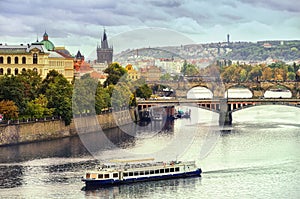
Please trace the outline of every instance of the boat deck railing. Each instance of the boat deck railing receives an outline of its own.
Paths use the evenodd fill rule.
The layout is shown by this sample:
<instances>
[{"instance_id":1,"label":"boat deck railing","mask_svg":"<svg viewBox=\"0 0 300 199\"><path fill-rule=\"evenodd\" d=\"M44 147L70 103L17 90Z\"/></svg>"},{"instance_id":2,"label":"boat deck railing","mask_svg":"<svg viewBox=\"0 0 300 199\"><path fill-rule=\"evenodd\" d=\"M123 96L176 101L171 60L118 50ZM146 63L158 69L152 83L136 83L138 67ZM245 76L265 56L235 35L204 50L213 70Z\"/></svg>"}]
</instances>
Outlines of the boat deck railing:
<instances>
[{"instance_id":1,"label":"boat deck railing","mask_svg":"<svg viewBox=\"0 0 300 199\"><path fill-rule=\"evenodd\" d=\"M104 171L110 171L123 170L134 169L150 167L154 168L156 167L160 167L164 166L164 167L168 166L181 165L195 165L195 161L190 161L184 162L178 161L180 162L175 161L165 162L162 161L158 162L151 162L139 163L113 164L103 164L97 168L99 169L97 170Z\"/></svg>"}]
</instances>

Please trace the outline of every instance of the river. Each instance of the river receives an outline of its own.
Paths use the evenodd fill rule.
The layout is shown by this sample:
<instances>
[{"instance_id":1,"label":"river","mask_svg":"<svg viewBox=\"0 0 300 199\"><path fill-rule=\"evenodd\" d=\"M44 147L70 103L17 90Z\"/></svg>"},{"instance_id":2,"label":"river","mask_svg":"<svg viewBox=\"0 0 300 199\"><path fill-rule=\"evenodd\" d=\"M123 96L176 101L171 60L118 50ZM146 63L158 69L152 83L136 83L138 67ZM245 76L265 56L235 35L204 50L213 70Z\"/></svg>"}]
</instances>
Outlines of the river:
<instances>
[{"instance_id":1,"label":"river","mask_svg":"<svg viewBox=\"0 0 300 199\"><path fill-rule=\"evenodd\" d=\"M51 141L3 147L0 148L0 198L134 198L185 198L195 199L200 198L300 198L300 109L286 106L271 105L269 106L260 106L247 109L233 113L233 125L230 132L220 134L217 118L217 114L196 108L186 107L192 109L191 119L178 119L173 122L154 122L147 125L134 127L136 131L131 134L124 133L119 129L106 130L103 135L116 147L111 147L96 139L99 132L82 136ZM81 176L86 169L95 167L99 160L105 160L115 158L151 157L158 159L194 159L203 171L202 177L138 183L91 190L84 190L84 185L81 181ZM90 142L92 146L99 144L94 151L83 143Z\"/></svg>"}]
</instances>

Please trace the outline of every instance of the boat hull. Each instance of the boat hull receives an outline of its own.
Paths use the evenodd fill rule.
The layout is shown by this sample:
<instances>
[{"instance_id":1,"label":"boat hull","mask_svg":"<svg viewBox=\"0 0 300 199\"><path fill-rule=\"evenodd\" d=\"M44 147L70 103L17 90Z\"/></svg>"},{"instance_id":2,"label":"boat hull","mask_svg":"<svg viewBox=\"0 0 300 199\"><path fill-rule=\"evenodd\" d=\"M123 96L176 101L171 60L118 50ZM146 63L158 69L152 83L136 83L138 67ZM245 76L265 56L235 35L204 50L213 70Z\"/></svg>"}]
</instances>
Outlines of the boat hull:
<instances>
[{"instance_id":1,"label":"boat hull","mask_svg":"<svg viewBox=\"0 0 300 199\"><path fill-rule=\"evenodd\" d=\"M201 174L202 172L200 168L196 170L188 172L173 174L164 175L156 176L149 176L123 179L124 180L115 180L111 179L105 180L87 179L83 179L86 185L86 188L93 188L111 186L125 184L132 183L150 181L162 180L169 179L180 178L197 177L201 177Z\"/></svg>"}]
</instances>

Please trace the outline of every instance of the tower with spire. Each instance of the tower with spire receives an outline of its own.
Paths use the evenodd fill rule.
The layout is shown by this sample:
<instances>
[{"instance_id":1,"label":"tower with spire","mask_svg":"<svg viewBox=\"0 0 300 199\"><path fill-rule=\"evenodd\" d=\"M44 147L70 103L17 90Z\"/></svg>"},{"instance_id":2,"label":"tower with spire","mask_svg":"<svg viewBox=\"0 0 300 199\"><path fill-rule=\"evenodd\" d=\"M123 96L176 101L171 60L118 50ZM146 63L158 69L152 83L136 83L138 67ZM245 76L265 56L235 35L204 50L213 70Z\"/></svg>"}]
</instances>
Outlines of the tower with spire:
<instances>
[{"instance_id":1,"label":"tower with spire","mask_svg":"<svg viewBox=\"0 0 300 199\"><path fill-rule=\"evenodd\" d=\"M103 37L101 39L101 46L98 45L97 48L97 63L103 63L110 64L112 63L113 55L113 46L109 47L108 42L108 41L105 29L104 28Z\"/></svg>"}]
</instances>

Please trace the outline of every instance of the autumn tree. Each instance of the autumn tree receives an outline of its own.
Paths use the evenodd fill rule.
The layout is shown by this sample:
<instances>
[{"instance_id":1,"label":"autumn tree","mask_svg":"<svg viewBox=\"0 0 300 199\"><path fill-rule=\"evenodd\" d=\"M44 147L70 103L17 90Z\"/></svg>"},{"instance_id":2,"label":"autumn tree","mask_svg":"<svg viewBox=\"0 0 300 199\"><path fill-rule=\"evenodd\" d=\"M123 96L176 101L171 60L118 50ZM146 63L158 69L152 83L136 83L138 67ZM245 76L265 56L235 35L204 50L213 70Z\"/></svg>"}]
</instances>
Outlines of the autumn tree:
<instances>
[{"instance_id":1,"label":"autumn tree","mask_svg":"<svg viewBox=\"0 0 300 199\"><path fill-rule=\"evenodd\" d=\"M18 108L15 103L14 101L10 100L3 100L1 101L0 102L0 113L5 116L3 117L7 120L14 119L18 118L19 112L18 113Z\"/></svg>"}]
</instances>

